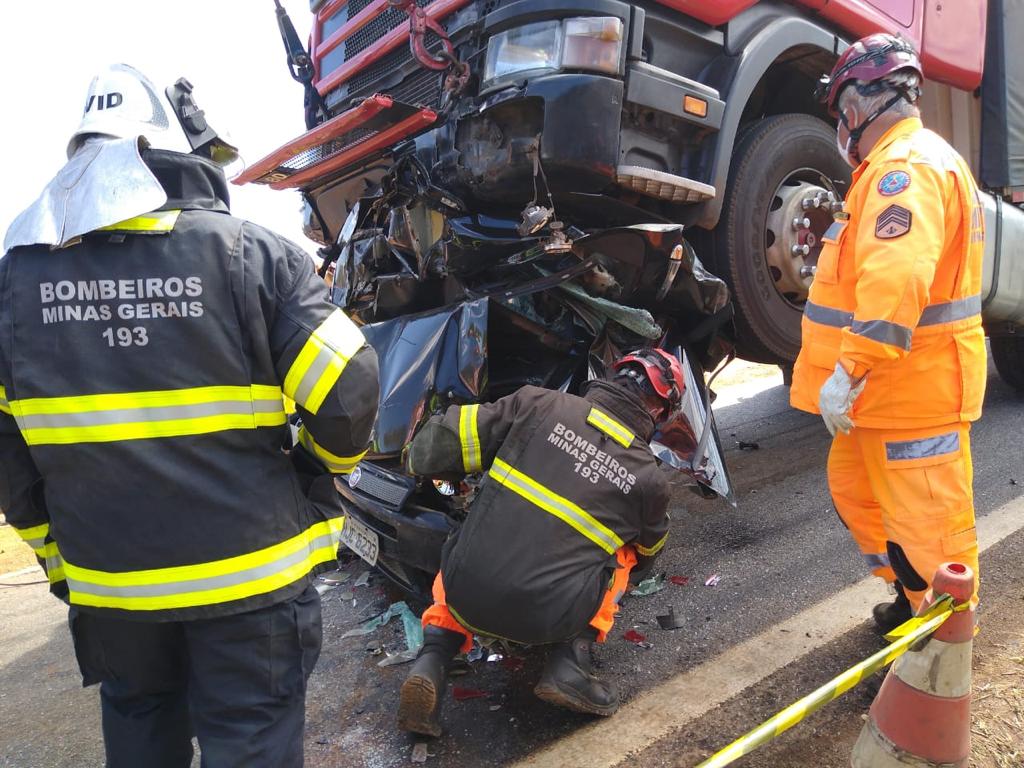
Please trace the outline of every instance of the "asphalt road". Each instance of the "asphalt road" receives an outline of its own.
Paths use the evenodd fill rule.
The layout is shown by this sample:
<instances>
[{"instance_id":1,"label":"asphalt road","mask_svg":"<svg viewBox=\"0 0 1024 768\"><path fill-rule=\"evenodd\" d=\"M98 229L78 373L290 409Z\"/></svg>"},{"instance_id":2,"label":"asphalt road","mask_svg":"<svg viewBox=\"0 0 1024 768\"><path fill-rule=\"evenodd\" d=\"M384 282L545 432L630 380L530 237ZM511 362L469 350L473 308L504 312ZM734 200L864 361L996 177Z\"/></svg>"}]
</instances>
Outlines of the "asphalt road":
<instances>
[{"instance_id":1,"label":"asphalt road","mask_svg":"<svg viewBox=\"0 0 1024 768\"><path fill-rule=\"evenodd\" d=\"M835 595L864 578L860 557L831 508L823 476L829 438L818 418L790 410L782 384L763 380L722 390L715 408L737 494L737 507L698 498L685 488L678 488L673 501L673 532L657 569L689 581L650 596L628 598L610 640L596 655L602 672L614 681L627 701ZM76 688L74 665L60 607L34 587L0 589L0 766L60 768L102 764L94 691ZM387 654L404 649L403 633L397 621L365 637L340 640L341 634L386 607L391 597L376 578L367 586L351 587L363 568L350 562L350 581L324 593L325 648L310 684L306 765L381 768L409 764L415 741L394 728L397 691L408 666L377 667L380 658L366 648L376 640ZM454 683L479 698L448 700L444 716L446 735L429 746L428 766L505 766L580 730L590 719L550 708L531 696L543 654L519 652L513 661L476 661ZM1024 453L1021 449L1024 403L992 374L983 418L973 430L977 513L982 516L1024 494ZM672 606L686 626L672 632L660 630L654 618ZM643 648L622 639L630 627L644 634L653 647ZM707 691L693 690L684 695L688 706L698 703ZM708 743L718 743L717 734L702 733ZM738 448L740 442L758 444L756 450ZM718 575L717 586L705 586L706 579Z\"/></svg>"}]
</instances>

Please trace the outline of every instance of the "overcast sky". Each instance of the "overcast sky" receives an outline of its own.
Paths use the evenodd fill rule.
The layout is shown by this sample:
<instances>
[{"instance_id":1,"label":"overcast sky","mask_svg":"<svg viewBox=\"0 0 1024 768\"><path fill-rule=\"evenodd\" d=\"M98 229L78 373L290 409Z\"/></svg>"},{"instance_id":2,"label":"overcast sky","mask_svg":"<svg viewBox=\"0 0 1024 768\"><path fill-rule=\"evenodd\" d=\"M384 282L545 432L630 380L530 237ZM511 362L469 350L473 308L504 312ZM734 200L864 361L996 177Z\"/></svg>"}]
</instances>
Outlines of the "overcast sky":
<instances>
[{"instance_id":1,"label":"overcast sky","mask_svg":"<svg viewBox=\"0 0 1024 768\"><path fill-rule=\"evenodd\" d=\"M0 32L0 69L3 85L0 148L5 179L0 200L0 243L12 219L33 201L49 179L66 161L66 144L81 115L91 76L110 63L125 62L146 73L161 90L182 75L195 85L194 97L218 130L225 127L249 164L304 131L301 85L292 80L287 70L272 0L19 0L4 3ZM312 252L316 245L302 237L299 194L250 185L231 186L233 213L280 232ZM302 40L306 42L312 18L308 0L282 0Z\"/></svg>"}]
</instances>

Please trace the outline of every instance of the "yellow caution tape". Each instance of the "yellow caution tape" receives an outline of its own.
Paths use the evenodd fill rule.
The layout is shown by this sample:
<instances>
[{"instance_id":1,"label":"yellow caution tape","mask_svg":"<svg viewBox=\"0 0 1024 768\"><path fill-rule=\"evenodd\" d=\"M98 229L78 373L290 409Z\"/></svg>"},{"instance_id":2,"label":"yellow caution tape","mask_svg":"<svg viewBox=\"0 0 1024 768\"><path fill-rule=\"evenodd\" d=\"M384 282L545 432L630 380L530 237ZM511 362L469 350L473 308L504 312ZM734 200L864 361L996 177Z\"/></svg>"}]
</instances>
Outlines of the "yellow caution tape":
<instances>
[{"instance_id":1,"label":"yellow caution tape","mask_svg":"<svg viewBox=\"0 0 1024 768\"><path fill-rule=\"evenodd\" d=\"M944 594L922 614L914 617L884 635L885 639L891 642L909 634L925 623L941 613L949 608L953 612L960 612L969 608L969 602L956 605L952 605L952 597Z\"/></svg>"},{"instance_id":2,"label":"yellow caution tape","mask_svg":"<svg viewBox=\"0 0 1024 768\"><path fill-rule=\"evenodd\" d=\"M842 695L870 675L890 664L922 639L932 633L946 621L953 612L966 609L966 604L962 607L953 605L953 597L943 594L926 613L900 626L886 637L906 629L905 633L885 648L849 669L808 695L794 703L698 765L697 768L721 768L746 755L790 729L811 714Z\"/></svg>"}]
</instances>

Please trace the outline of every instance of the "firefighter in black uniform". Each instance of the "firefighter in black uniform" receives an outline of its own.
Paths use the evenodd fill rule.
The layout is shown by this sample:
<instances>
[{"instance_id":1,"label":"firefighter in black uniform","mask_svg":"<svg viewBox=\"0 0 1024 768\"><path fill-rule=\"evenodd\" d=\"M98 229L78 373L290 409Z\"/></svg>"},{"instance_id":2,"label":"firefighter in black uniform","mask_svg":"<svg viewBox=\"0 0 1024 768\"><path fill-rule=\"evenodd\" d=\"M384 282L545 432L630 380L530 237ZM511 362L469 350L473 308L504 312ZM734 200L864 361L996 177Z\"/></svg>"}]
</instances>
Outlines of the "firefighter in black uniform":
<instances>
[{"instance_id":1,"label":"firefighter in black uniform","mask_svg":"<svg viewBox=\"0 0 1024 768\"><path fill-rule=\"evenodd\" d=\"M610 684L593 675L590 662L591 643L604 641L631 577L647 571L667 540L669 487L648 445L657 423L673 415L680 405L684 382L680 360L661 350L643 350L616 361L611 380L592 382L583 397L528 386L491 404L457 406L430 420L413 439L407 454L407 468L412 474L439 477L481 472L487 473L464 524L446 543L433 590L434 604L423 614L424 645L400 693L399 726L406 730L430 736L440 736L439 712L449 666L456 654L470 650L474 633L530 645L555 644L535 693L547 702L585 713L607 716L616 712L619 697Z\"/></svg>"},{"instance_id":2,"label":"firefighter in black uniform","mask_svg":"<svg viewBox=\"0 0 1024 768\"><path fill-rule=\"evenodd\" d=\"M69 146L69 162L9 230L0 271L0 503L8 521L37 552L55 593L69 601L71 631L85 686L99 682L108 767L183 768L191 764L193 733L199 740L204 766L302 766L305 683L320 653L320 603L311 578L334 563L342 519L331 474L349 472L368 445L378 403L377 358L357 327L329 302L306 254L277 235L230 215L223 163L233 153L197 108L185 79L161 92L130 66L115 65L92 81L81 126ZM290 456L282 449L291 436L284 398L294 402L303 424Z\"/></svg>"}]
</instances>

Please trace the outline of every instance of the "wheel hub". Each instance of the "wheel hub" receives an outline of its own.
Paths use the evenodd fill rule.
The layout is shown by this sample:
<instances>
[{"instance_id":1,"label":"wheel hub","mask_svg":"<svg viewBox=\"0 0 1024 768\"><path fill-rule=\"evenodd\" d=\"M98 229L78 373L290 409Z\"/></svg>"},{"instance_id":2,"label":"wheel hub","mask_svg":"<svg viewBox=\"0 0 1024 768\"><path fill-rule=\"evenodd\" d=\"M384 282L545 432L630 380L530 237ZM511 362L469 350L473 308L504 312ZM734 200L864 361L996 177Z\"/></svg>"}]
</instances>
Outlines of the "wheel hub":
<instances>
[{"instance_id":1,"label":"wheel hub","mask_svg":"<svg viewBox=\"0 0 1024 768\"><path fill-rule=\"evenodd\" d=\"M833 191L811 182L799 179L793 174L781 183L772 201L766 221L766 262L777 291L794 307L801 308L807 297L816 264L822 248L822 237L832 221L834 212L842 209L842 203Z\"/></svg>"}]
</instances>

